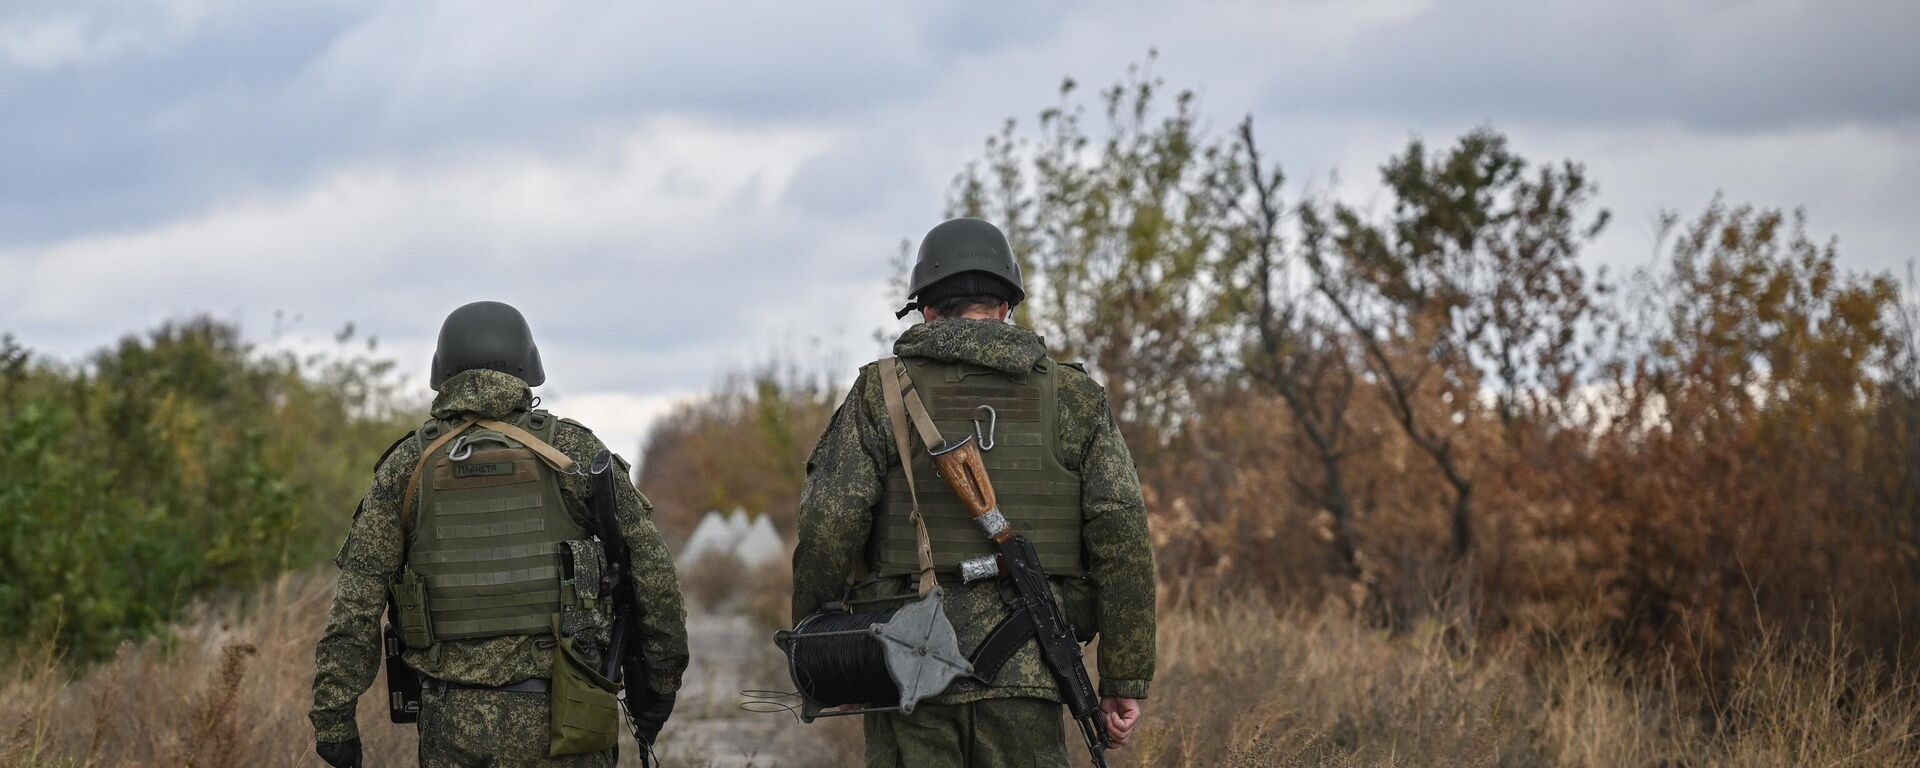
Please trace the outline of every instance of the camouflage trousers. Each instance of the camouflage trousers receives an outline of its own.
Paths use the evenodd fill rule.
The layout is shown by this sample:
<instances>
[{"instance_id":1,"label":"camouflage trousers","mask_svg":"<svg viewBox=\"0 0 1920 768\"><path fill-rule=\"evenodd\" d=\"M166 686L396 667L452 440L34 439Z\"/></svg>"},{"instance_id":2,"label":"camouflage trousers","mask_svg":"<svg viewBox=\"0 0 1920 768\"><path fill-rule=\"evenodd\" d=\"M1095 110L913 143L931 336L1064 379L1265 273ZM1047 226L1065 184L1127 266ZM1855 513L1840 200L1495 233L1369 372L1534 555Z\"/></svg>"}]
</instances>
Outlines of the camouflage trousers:
<instances>
[{"instance_id":1,"label":"camouflage trousers","mask_svg":"<svg viewBox=\"0 0 1920 768\"><path fill-rule=\"evenodd\" d=\"M451 688L424 690L418 724L420 766L426 768L611 768L615 765L615 751L548 758L549 732L549 707L546 693L518 692Z\"/></svg>"},{"instance_id":2,"label":"camouflage trousers","mask_svg":"<svg viewBox=\"0 0 1920 768\"><path fill-rule=\"evenodd\" d=\"M885 714L864 716L866 764L870 768L1068 768L1060 704L1036 698L1005 698L948 706L923 704L911 715Z\"/></svg>"}]
</instances>

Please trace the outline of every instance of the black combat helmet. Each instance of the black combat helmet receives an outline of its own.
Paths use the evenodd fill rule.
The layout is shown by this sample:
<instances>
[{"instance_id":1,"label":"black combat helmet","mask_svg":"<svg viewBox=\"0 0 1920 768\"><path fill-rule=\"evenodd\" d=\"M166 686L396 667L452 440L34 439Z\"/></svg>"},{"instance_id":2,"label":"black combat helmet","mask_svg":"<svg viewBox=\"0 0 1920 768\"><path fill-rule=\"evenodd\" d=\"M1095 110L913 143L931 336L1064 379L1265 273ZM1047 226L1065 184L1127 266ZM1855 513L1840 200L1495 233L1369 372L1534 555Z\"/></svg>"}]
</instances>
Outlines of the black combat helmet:
<instances>
[{"instance_id":1,"label":"black combat helmet","mask_svg":"<svg viewBox=\"0 0 1920 768\"><path fill-rule=\"evenodd\" d=\"M520 312L509 304L491 301L479 301L462 306L450 313L440 331L430 379L430 387L437 391L448 378L465 370L486 369L506 373L524 380L529 387L544 384L544 370L528 324Z\"/></svg>"},{"instance_id":2,"label":"black combat helmet","mask_svg":"<svg viewBox=\"0 0 1920 768\"><path fill-rule=\"evenodd\" d=\"M901 318L911 311L943 299L957 296L984 295L997 297L1017 306L1025 297L1020 269L1004 233L992 223L976 218L955 218L934 226L922 240L911 276L908 304L896 314Z\"/></svg>"}]
</instances>

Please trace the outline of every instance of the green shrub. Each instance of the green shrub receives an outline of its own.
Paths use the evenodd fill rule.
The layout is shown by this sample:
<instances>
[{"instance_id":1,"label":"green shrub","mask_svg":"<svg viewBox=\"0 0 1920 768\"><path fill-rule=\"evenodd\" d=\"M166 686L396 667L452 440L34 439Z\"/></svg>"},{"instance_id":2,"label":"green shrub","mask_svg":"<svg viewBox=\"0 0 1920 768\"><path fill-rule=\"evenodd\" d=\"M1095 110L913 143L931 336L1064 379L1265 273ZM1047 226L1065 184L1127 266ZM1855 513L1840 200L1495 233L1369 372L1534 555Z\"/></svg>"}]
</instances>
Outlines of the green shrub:
<instances>
[{"instance_id":1,"label":"green shrub","mask_svg":"<svg viewBox=\"0 0 1920 768\"><path fill-rule=\"evenodd\" d=\"M25 350L7 338L0 361L0 523L0 644L52 641L62 651L83 658L99 657L123 639L144 636L164 627L190 599L213 591L246 587L288 567L318 561L338 541L375 457L403 429L390 364L362 354L300 357L256 352L232 325L199 319L166 325L143 338L128 337L78 367L31 360ZM351 331L338 336L344 353Z\"/></svg>"}]
</instances>

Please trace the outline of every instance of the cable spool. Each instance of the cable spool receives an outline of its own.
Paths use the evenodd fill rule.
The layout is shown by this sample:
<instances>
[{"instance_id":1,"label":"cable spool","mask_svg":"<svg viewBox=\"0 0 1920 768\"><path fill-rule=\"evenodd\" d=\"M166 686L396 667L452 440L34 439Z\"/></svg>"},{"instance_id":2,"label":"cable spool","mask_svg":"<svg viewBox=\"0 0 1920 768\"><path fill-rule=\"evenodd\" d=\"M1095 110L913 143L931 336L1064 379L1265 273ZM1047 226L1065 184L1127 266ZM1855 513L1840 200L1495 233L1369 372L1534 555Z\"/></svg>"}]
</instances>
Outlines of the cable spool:
<instances>
[{"instance_id":1,"label":"cable spool","mask_svg":"<svg viewBox=\"0 0 1920 768\"><path fill-rule=\"evenodd\" d=\"M955 678L971 673L971 665L960 652L953 627L944 612L940 589L936 587L925 597L896 609L856 613L843 609L822 611L802 619L793 630L776 633L775 642L788 657L790 675L803 701L801 719L810 722L817 717L896 711L909 714L923 698L941 693ZM838 710L842 705L858 705L860 709Z\"/></svg>"},{"instance_id":2,"label":"cable spool","mask_svg":"<svg viewBox=\"0 0 1920 768\"><path fill-rule=\"evenodd\" d=\"M817 613L807 617L795 627L794 634L807 640L789 645L790 672L799 693L823 708L849 704L889 706L898 704L900 692L887 670L883 645L871 632L872 626L890 623L897 610L886 610L854 614L844 613Z\"/></svg>"}]
</instances>

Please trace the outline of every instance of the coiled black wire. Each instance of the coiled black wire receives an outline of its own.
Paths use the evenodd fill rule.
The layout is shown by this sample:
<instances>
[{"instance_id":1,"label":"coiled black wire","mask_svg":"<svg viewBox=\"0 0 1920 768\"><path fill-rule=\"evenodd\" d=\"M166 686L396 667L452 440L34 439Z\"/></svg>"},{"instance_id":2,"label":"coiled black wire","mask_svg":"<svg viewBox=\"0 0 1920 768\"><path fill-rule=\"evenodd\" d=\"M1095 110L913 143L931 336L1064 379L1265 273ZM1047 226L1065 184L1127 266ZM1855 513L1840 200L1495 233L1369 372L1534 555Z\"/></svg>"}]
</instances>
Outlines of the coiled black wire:
<instances>
[{"instance_id":1,"label":"coiled black wire","mask_svg":"<svg viewBox=\"0 0 1920 768\"><path fill-rule=\"evenodd\" d=\"M854 614L822 613L808 617L796 626L789 644L790 673L798 690L817 705L827 707L851 704L885 707L898 703L899 692L888 670L881 641L866 631L873 625L891 622L894 609ZM858 630L861 634L832 637L818 637L819 633Z\"/></svg>"}]
</instances>

